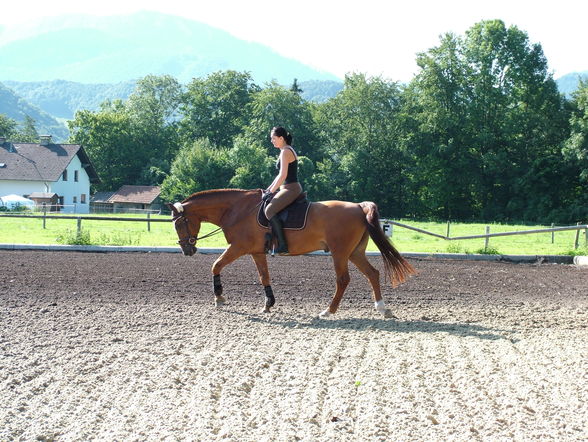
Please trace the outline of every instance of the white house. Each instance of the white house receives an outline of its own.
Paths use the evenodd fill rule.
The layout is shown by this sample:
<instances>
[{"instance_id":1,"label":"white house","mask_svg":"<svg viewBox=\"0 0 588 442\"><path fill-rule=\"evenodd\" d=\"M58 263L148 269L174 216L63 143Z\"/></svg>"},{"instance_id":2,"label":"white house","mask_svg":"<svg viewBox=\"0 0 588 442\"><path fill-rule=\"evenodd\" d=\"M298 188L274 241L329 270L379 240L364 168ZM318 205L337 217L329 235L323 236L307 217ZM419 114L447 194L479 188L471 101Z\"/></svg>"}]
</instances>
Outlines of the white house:
<instances>
[{"instance_id":1,"label":"white house","mask_svg":"<svg viewBox=\"0 0 588 442\"><path fill-rule=\"evenodd\" d=\"M0 196L11 194L17 194L27 198L32 194L39 193L47 195L55 194L62 211L68 213L89 213L90 191L90 183L99 183L99 178L82 146L77 144L52 144L50 136L42 136L39 143L18 143L8 142L4 137L0 137Z\"/></svg>"}]
</instances>

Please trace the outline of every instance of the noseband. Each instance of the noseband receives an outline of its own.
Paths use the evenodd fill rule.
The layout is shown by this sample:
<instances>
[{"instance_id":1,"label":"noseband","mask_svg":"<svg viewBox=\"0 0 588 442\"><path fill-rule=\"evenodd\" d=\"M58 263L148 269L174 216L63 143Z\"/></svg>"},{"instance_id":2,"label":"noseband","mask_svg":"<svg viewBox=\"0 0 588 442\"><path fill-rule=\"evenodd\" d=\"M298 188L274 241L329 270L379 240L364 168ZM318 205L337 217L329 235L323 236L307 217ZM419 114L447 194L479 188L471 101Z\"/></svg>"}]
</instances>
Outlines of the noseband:
<instances>
[{"instance_id":1,"label":"noseband","mask_svg":"<svg viewBox=\"0 0 588 442\"><path fill-rule=\"evenodd\" d=\"M195 245L197 240L196 236L190 234L189 224L189 220L182 213L173 220L176 226L176 229L180 237L178 243L180 246L191 245ZM177 227L178 226L178 222L180 222L180 225L183 229L184 234L180 235L180 231Z\"/></svg>"}]
</instances>

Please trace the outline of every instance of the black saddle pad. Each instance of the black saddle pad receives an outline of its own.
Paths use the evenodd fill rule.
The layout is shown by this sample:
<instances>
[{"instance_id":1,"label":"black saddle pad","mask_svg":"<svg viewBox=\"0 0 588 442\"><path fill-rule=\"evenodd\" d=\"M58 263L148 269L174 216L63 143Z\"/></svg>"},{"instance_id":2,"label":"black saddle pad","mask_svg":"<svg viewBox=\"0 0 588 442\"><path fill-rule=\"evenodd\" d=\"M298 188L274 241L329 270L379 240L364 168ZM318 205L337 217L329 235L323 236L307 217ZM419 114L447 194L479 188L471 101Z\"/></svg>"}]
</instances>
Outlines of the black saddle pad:
<instances>
[{"instance_id":1,"label":"black saddle pad","mask_svg":"<svg viewBox=\"0 0 588 442\"><path fill-rule=\"evenodd\" d=\"M299 198L276 215L282 220L284 229L297 230L305 229L308 213L311 203L306 197L306 193L303 193ZM265 228L269 228L269 222L264 212L265 204L261 204L257 218L259 225Z\"/></svg>"}]
</instances>

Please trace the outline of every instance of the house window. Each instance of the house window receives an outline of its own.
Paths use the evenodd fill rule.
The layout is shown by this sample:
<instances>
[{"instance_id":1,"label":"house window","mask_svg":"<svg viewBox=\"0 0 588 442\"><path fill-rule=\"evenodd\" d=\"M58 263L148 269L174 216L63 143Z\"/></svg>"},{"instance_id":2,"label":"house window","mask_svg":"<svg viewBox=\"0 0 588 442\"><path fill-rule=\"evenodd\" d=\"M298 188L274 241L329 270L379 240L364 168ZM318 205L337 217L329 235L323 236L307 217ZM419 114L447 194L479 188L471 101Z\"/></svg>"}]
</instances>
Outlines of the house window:
<instances>
[{"instance_id":1,"label":"house window","mask_svg":"<svg viewBox=\"0 0 588 442\"><path fill-rule=\"evenodd\" d=\"M76 204L77 202L77 196L73 196L73 203Z\"/></svg>"},{"instance_id":2,"label":"house window","mask_svg":"<svg viewBox=\"0 0 588 442\"><path fill-rule=\"evenodd\" d=\"M80 199L80 203L82 204L86 204L86 194L81 194Z\"/></svg>"},{"instance_id":3,"label":"house window","mask_svg":"<svg viewBox=\"0 0 588 442\"><path fill-rule=\"evenodd\" d=\"M67 173L67 169L66 168L63 172L62 179L63 181L67 181L68 179Z\"/></svg>"},{"instance_id":4,"label":"house window","mask_svg":"<svg viewBox=\"0 0 588 442\"><path fill-rule=\"evenodd\" d=\"M74 173L74 182L78 182L78 170L75 170Z\"/></svg>"}]
</instances>

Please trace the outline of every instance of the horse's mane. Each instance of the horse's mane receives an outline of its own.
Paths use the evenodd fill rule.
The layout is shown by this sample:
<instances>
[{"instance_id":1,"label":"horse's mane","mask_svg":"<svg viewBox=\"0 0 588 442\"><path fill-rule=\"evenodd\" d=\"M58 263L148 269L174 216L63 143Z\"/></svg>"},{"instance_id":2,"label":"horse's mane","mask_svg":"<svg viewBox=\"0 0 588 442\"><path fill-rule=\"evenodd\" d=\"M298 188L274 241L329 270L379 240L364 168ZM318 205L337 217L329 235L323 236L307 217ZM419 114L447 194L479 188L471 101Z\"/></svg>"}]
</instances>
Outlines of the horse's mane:
<instances>
[{"instance_id":1,"label":"horse's mane","mask_svg":"<svg viewBox=\"0 0 588 442\"><path fill-rule=\"evenodd\" d=\"M210 196L215 196L221 193L225 194L234 193L242 193L249 192L257 190L235 189L213 189L211 190L207 190L194 193L182 201L182 204L193 200L198 199L206 198Z\"/></svg>"}]
</instances>

